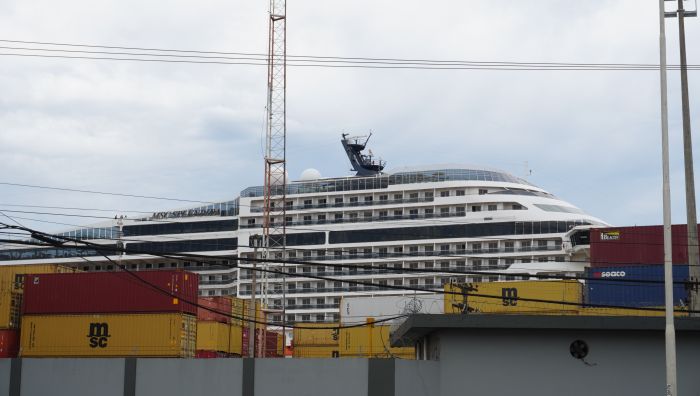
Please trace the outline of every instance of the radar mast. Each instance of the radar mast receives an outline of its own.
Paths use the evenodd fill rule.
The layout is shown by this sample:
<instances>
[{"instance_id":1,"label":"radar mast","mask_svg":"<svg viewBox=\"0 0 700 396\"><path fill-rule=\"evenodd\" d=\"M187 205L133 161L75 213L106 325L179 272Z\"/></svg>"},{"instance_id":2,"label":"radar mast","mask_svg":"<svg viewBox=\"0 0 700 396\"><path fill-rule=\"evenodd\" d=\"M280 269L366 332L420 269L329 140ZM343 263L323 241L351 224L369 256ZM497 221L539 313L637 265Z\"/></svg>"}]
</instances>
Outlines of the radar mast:
<instances>
[{"instance_id":1,"label":"radar mast","mask_svg":"<svg viewBox=\"0 0 700 396\"><path fill-rule=\"evenodd\" d=\"M365 149L368 142L373 133L368 134L370 135L360 136L348 136L348 134L342 134L341 142L353 168L356 173L356 176L372 176L380 174L386 165L386 162L374 157L370 149L368 156L362 153Z\"/></svg>"}]
</instances>

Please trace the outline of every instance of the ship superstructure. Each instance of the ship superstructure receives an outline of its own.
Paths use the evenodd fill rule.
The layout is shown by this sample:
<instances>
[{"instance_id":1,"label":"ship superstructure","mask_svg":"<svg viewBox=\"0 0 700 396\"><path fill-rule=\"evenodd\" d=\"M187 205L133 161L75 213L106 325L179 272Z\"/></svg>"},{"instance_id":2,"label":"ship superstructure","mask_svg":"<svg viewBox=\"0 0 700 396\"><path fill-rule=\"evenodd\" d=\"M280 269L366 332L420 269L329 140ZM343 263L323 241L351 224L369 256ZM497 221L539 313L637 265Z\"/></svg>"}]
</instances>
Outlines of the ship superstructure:
<instances>
[{"instance_id":1,"label":"ship superstructure","mask_svg":"<svg viewBox=\"0 0 700 396\"><path fill-rule=\"evenodd\" d=\"M291 273L284 279L269 273L267 293L274 309L285 306L288 322L325 322L338 320L340 299L344 296L405 294L409 292L384 287L389 285L441 290L446 282L485 281L526 279L535 274L580 274L586 265L570 236L579 228L607 224L525 180L495 169L460 165L444 165L400 168L384 172L385 162L363 154L367 140L343 137L343 145L357 175L337 178L308 178L287 184L283 201L281 192L272 204L285 206L285 218L271 218L275 222L286 222L286 250L273 253L271 259L301 263L270 263L269 267ZM246 188L236 199L198 207L158 213L142 218L123 218L65 232L66 236L109 245L123 244L131 253L109 256L133 270L168 268L185 268L200 273L200 295L236 295L243 298L251 296L251 262L254 252L249 246L251 236L262 233L264 196L262 186ZM18 246L0 249L0 264L62 263L88 271L111 271L117 269L97 251L73 248L38 248ZM167 259L145 253L169 254L187 252L211 256L206 259ZM470 272L486 271L489 275L439 273L439 269ZM360 280L373 283L378 287L349 284L343 280ZM323 276L334 280L320 280L309 276Z\"/></svg>"}]
</instances>

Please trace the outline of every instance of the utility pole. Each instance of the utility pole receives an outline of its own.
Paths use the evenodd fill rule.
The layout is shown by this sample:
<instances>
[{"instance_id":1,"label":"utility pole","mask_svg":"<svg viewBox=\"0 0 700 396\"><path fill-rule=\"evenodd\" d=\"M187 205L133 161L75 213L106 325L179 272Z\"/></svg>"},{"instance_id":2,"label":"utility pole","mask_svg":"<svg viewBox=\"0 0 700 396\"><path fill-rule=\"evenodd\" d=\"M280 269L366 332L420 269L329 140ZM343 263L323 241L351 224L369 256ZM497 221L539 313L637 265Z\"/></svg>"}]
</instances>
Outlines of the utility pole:
<instances>
[{"instance_id":1,"label":"utility pole","mask_svg":"<svg viewBox=\"0 0 700 396\"><path fill-rule=\"evenodd\" d=\"M678 10L673 12L666 12L665 17L678 17L679 23L679 36L682 106L685 179L686 209L687 219L687 243L689 271L691 286L689 293L690 300L689 307L691 311L700 310L700 295L696 284L700 279L700 254L698 238L694 173L690 116L687 67L685 33L685 17L697 17L697 10L689 11L684 9L684 0L678 0ZM691 316L698 316L698 313L691 313Z\"/></svg>"},{"instance_id":2,"label":"utility pole","mask_svg":"<svg viewBox=\"0 0 700 396\"><path fill-rule=\"evenodd\" d=\"M257 357L255 346L255 339L256 337L255 332L257 323L256 309L257 265L258 255L258 249L262 244L262 237L257 234L249 236L249 244L254 250L254 259L252 264L253 268L252 273L252 292L249 307L249 321L248 348L248 357Z\"/></svg>"},{"instance_id":3,"label":"utility pole","mask_svg":"<svg viewBox=\"0 0 700 396\"><path fill-rule=\"evenodd\" d=\"M672 238L670 195L669 148L668 137L668 109L667 86L667 72L665 22L665 0L659 0L660 46L660 81L661 113L662 146L663 194L663 207L664 263L665 307L665 351L666 373L666 396L675 396L677 392L676 353L675 336L673 288Z\"/></svg>"}]
</instances>

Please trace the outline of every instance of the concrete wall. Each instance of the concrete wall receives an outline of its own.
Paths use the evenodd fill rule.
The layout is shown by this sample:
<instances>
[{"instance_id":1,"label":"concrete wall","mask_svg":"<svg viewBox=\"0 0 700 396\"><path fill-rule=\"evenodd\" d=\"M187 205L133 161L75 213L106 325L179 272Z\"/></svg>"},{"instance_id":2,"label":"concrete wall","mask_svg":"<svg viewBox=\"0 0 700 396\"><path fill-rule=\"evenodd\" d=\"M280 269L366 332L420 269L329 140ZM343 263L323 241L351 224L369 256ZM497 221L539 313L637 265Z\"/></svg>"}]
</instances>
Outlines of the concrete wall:
<instances>
[{"instance_id":1,"label":"concrete wall","mask_svg":"<svg viewBox=\"0 0 700 396\"><path fill-rule=\"evenodd\" d=\"M486 330L470 329L467 333L463 330L442 330L432 337L429 342L439 345L441 395L467 394L474 395L567 395L571 396L596 395L632 395L637 396L665 394L665 357L663 332L633 331L613 331L543 330L539 329L523 330ZM700 339L689 334L679 333L677 338L679 395L697 395L700 389ZM569 350L572 341L581 339L589 345L589 353L584 362L572 357Z\"/></svg>"},{"instance_id":2,"label":"concrete wall","mask_svg":"<svg viewBox=\"0 0 700 396\"><path fill-rule=\"evenodd\" d=\"M323 395L346 396L421 396L434 395L438 385L438 366L436 362L383 359L158 359L97 359L48 358L44 359L0 359L0 396L94 396L159 396L221 395L234 396L290 396Z\"/></svg>"},{"instance_id":3,"label":"concrete wall","mask_svg":"<svg viewBox=\"0 0 700 396\"><path fill-rule=\"evenodd\" d=\"M106 359L96 358L89 359L21 359L21 396L65 395L80 396L124 396L124 359Z\"/></svg>"}]
</instances>

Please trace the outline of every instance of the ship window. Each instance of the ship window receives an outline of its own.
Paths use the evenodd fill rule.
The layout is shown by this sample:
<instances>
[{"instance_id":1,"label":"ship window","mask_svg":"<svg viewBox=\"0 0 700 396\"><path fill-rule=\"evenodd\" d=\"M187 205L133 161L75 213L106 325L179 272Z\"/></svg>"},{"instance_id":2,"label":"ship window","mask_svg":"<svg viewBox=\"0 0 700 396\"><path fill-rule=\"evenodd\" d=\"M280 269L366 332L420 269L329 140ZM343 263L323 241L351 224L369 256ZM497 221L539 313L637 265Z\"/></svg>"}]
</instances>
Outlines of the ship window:
<instances>
[{"instance_id":1,"label":"ship window","mask_svg":"<svg viewBox=\"0 0 700 396\"><path fill-rule=\"evenodd\" d=\"M403 194L394 194L394 198L395 200L399 200L403 199Z\"/></svg>"},{"instance_id":2,"label":"ship window","mask_svg":"<svg viewBox=\"0 0 700 396\"><path fill-rule=\"evenodd\" d=\"M450 196L450 192L449 190L447 191L441 191L440 194L441 197L448 197Z\"/></svg>"},{"instance_id":3,"label":"ship window","mask_svg":"<svg viewBox=\"0 0 700 396\"><path fill-rule=\"evenodd\" d=\"M497 209L497 205L495 204L489 204L488 207L488 211L496 211Z\"/></svg>"},{"instance_id":4,"label":"ship window","mask_svg":"<svg viewBox=\"0 0 700 396\"><path fill-rule=\"evenodd\" d=\"M474 205L471 207L471 211L474 212L480 212L481 210L481 206L475 205Z\"/></svg>"},{"instance_id":5,"label":"ship window","mask_svg":"<svg viewBox=\"0 0 700 396\"><path fill-rule=\"evenodd\" d=\"M380 201L386 201L388 200L388 196L386 195L380 195L379 198Z\"/></svg>"},{"instance_id":6,"label":"ship window","mask_svg":"<svg viewBox=\"0 0 700 396\"><path fill-rule=\"evenodd\" d=\"M488 190L486 189L479 189L478 192L479 195L483 195L488 193Z\"/></svg>"},{"instance_id":7,"label":"ship window","mask_svg":"<svg viewBox=\"0 0 700 396\"><path fill-rule=\"evenodd\" d=\"M456 196L465 196L465 190L456 190Z\"/></svg>"},{"instance_id":8,"label":"ship window","mask_svg":"<svg viewBox=\"0 0 700 396\"><path fill-rule=\"evenodd\" d=\"M402 286L403 284L403 280L401 279L397 279L393 281L394 286Z\"/></svg>"},{"instance_id":9,"label":"ship window","mask_svg":"<svg viewBox=\"0 0 700 396\"><path fill-rule=\"evenodd\" d=\"M425 198L430 200L431 199L435 196L434 195L432 191L428 191L424 193L424 196Z\"/></svg>"},{"instance_id":10,"label":"ship window","mask_svg":"<svg viewBox=\"0 0 700 396\"><path fill-rule=\"evenodd\" d=\"M365 202L371 202L373 201L373 197L371 196L365 196L364 199Z\"/></svg>"}]
</instances>

